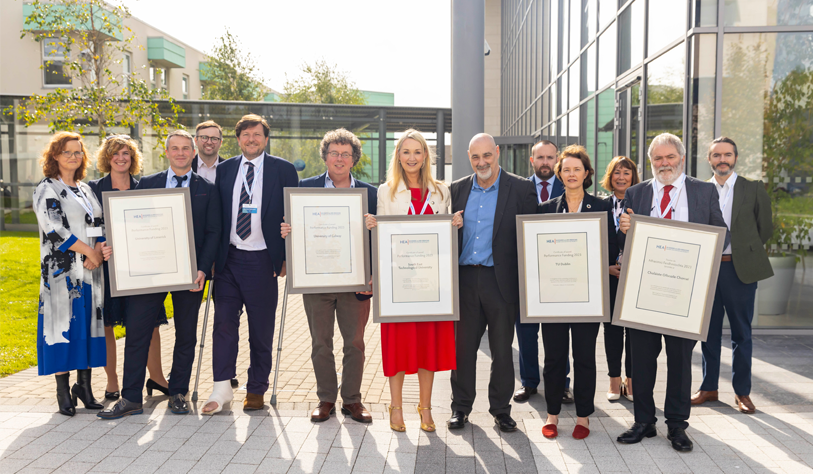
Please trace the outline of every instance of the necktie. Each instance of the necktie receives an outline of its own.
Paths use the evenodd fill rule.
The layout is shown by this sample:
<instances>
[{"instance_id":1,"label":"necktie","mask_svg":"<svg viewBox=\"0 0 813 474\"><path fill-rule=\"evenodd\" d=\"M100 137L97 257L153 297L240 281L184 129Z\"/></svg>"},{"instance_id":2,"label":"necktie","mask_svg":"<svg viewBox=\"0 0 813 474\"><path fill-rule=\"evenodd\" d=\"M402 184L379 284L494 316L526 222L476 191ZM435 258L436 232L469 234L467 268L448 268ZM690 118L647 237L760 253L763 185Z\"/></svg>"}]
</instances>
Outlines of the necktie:
<instances>
[{"instance_id":1,"label":"necktie","mask_svg":"<svg viewBox=\"0 0 813 474\"><path fill-rule=\"evenodd\" d=\"M661 214L668 208L671 201L670 192L674 187L671 185L666 185L663 189L663 196L661 202L660 210ZM667 219L672 219L672 210L670 209L668 213L663 217Z\"/></svg>"},{"instance_id":2,"label":"necktie","mask_svg":"<svg viewBox=\"0 0 813 474\"><path fill-rule=\"evenodd\" d=\"M175 175L174 177L176 181L176 185L175 188L182 188L184 183L188 177L185 175L181 176Z\"/></svg>"},{"instance_id":3,"label":"necktie","mask_svg":"<svg viewBox=\"0 0 813 474\"><path fill-rule=\"evenodd\" d=\"M238 216L236 226L236 233L244 242L251 234L251 218L252 214L242 212L243 204L251 203L251 199L244 184L241 189L240 200L238 211ZM254 165L250 162L245 163L248 167L246 173L246 182L249 188L253 187L254 173Z\"/></svg>"},{"instance_id":4,"label":"necktie","mask_svg":"<svg viewBox=\"0 0 813 474\"><path fill-rule=\"evenodd\" d=\"M542 181L541 183L542 185L542 189L540 193L540 201L543 202L549 200L549 192L546 187L550 184L546 181Z\"/></svg>"}]
</instances>

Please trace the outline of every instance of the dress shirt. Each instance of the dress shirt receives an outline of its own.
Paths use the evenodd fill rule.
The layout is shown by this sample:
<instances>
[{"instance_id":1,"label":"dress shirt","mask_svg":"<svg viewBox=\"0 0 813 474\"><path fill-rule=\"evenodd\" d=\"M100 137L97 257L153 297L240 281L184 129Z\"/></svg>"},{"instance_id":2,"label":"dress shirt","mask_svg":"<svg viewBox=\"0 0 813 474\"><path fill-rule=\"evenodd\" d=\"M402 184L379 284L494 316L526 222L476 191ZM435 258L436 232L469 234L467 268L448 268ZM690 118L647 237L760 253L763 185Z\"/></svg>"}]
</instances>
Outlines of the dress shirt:
<instances>
[{"instance_id":1,"label":"dress shirt","mask_svg":"<svg viewBox=\"0 0 813 474\"><path fill-rule=\"evenodd\" d=\"M687 222L689 217L688 208L688 203L685 186L685 175L683 172L676 181L672 184L673 186L669 194L670 198L670 206L673 210L672 216L672 220ZM664 185L656 179L652 179L653 195L650 217L658 217L660 203L664 199L662 197Z\"/></svg>"},{"instance_id":2,"label":"dress shirt","mask_svg":"<svg viewBox=\"0 0 813 474\"><path fill-rule=\"evenodd\" d=\"M500 168L495 182L488 189L483 189L478 183L478 178L474 177L472 187L463 215L464 222L463 231L463 249L460 256L459 265L481 265L493 267L492 242L495 215L498 197L501 169Z\"/></svg>"},{"instance_id":3,"label":"dress shirt","mask_svg":"<svg viewBox=\"0 0 813 474\"><path fill-rule=\"evenodd\" d=\"M214 163L211 167L207 166L203 160L197 155L197 174L207 180L214 184L216 180L216 169L219 163L219 157L216 157Z\"/></svg>"},{"instance_id":4,"label":"dress shirt","mask_svg":"<svg viewBox=\"0 0 813 474\"><path fill-rule=\"evenodd\" d=\"M325 188L335 188L335 184L334 183L330 177L329 173L325 173ZM350 188L355 188L356 184L355 180L351 174L350 176Z\"/></svg>"},{"instance_id":5,"label":"dress shirt","mask_svg":"<svg viewBox=\"0 0 813 474\"><path fill-rule=\"evenodd\" d=\"M531 179L534 183L536 187L536 194L538 202L541 203L543 202L540 195L543 188L542 181L535 173ZM549 194L549 198L552 198L552 194L554 183L556 178L553 174L548 180L544 180L548 183L547 189Z\"/></svg>"},{"instance_id":6,"label":"dress shirt","mask_svg":"<svg viewBox=\"0 0 813 474\"><path fill-rule=\"evenodd\" d=\"M166 188L175 188L177 184L175 177L176 175L172 168L170 167L167 174ZM182 187L186 188L189 187L191 178L192 171L190 170L183 176L187 176L183 183Z\"/></svg>"},{"instance_id":7,"label":"dress shirt","mask_svg":"<svg viewBox=\"0 0 813 474\"><path fill-rule=\"evenodd\" d=\"M719 203L726 224L730 231L731 225L733 201L733 189L738 176L736 172L733 172L731 176L727 179L723 185L721 186L713 176L710 181L714 183L717 189L719 196ZM724 255L730 255L732 252L730 242L726 247L723 252Z\"/></svg>"},{"instance_id":8,"label":"dress shirt","mask_svg":"<svg viewBox=\"0 0 813 474\"><path fill-rule=\"evenodd\" d=\"M240 203L240 196L244 186L243 177L247 170L249 161L245 157L241 155L239 168L233 189L232 202L233 207L230 228L230 244L241 250L252 251L264 250L267 248L262 231L261 221L262 209L263 171L262 167L265 153L250 161L254 166L254 171L253 194L251 198L251 203L257 206L257 212L251 215L251 233L245 241L238 236L236 229L238 216L242 211L242 207Z\"/></svg>"}]
</instances>

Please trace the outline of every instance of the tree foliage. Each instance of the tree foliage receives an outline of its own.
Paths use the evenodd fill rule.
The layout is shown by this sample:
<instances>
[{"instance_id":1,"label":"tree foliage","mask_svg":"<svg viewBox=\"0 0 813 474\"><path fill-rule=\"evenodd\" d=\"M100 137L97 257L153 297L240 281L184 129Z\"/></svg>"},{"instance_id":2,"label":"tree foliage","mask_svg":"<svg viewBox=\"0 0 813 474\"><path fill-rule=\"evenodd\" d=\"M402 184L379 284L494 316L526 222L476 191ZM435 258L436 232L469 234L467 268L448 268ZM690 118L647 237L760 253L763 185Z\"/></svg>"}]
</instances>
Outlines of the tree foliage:
<instances>
[{"instance_id":1,"label":"tree foliage","mask_svg":"<svg viewBox=\"0 0 813 474\"><path fill-rule=\"evenodd\" d=\"M15 114L27 126L47 119L51 132L64 130L88 133L96 129L100 143L112 127L134 127L141 125L150 127L157 136L156 144L161 144L171 128L179 128L178 113L183 111L163 89L153 89L133 71L129 73L119 72L124 56L136 39L131 29L124 24L124 20L130 17L130 11L122 5L112 5L101 0L55 0L47 2L36 0L31 4L32 9L25 21L27 28L21 31L21 38L28 36L38 43L43 42L50 46L54 59L62 64L62 73L72 84L72 88L57 88L46 95L34 95L21 102L19 106L6 108L3 112L9 115ZM160 111L158 101L168 101L170 113L165 115Z\"/></svg>"},{"instance_id":2,"label":"tree foliage","mask_svg":"<svg viewBox=\"0 0 813 474\"><path fill-rule=\"evenodd\" d=\"M268 90L258 72L258 68L251 54L243 50L237 37L227 29L225 33L221 36L210 54L203 73L206 78L203 99L211 100L262 101Z\"/></svg>"}]
</instances>

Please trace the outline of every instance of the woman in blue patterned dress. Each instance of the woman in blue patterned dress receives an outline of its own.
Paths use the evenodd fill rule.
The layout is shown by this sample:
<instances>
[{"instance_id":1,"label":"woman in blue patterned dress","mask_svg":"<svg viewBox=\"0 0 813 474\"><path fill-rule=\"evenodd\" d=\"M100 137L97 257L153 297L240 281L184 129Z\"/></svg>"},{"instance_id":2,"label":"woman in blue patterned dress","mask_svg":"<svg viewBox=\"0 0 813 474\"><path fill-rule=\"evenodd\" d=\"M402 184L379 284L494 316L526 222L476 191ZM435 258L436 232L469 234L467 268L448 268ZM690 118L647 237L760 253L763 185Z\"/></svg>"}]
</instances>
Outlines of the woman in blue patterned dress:
<instances>
[{"instance_id":1,"label":"woman in blue patterned dress","mask_svg":"<svg viewBox=\"0 0 813 474\"><path fill-rule=\"evenodd\" d=\"M90 384L92 367L103 367L106 363L103 312L103 284L102 263L110 257L112 249L106 245L103 232L102 208L89 186L80 180L85 177L89 159L79 134L61 131L52 138L40 161L45 178L37 186L33 194L34 208L39 225L41 244L41 277L38 316L38 375L56 374L57 398L60 413L70 416L74 416L77 397L81 399L85 407L91 409L103 409L93 396ZM70 370L77 370L77 383L69 387Z\"/></svg>"}]
</instances>

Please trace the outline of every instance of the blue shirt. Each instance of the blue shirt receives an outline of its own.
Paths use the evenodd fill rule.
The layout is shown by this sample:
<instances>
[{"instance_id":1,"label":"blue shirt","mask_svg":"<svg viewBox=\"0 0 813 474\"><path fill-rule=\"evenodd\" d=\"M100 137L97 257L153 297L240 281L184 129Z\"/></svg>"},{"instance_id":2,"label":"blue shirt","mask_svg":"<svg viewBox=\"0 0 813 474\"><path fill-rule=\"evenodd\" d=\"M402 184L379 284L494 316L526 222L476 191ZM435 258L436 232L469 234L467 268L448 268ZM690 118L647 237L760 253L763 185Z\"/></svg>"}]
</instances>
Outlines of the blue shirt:
<instances>
[{"instance_id":1,"label":"blue shirt","mask_svg":"<svg viewBox=\"0 0 813 474\"><path fill-rule=\"evenodd\" d=\"M492 245L492 240L499 188L501 167L496 180L489 188L483 189L478 183L475 175L472 187L463 215L464 222L463 231L463 248L459 261L459 265L476 265L493 266Z\"/></svg>"},{"instance_id":2,"label":"blue shirt","mask_svg":"<svg viewBox=\"0 0 813 474\"><path fill-rule=\"evenodd\" d=\"M167 175L166 188L176 188L177 182L175 178L176 175L170 166ZM190 171L185 174L186 178L183 183L181 187L189 187L192 172L190 168Z\"/></svg>"}]
</instances>

